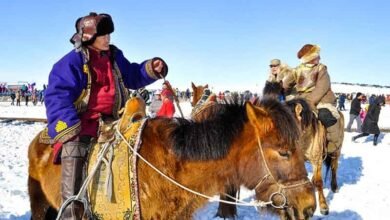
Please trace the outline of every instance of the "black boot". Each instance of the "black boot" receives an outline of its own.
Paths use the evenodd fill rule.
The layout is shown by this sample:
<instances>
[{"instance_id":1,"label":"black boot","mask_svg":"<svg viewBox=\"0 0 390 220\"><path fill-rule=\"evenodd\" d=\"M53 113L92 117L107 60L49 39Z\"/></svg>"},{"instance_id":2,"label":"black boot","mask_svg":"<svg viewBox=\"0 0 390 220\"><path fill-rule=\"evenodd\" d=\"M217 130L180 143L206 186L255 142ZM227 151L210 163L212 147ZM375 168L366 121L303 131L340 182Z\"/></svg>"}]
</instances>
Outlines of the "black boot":
<instances>
[{"instance_id":1,"label":"black boot","mask_svg":"<svg viewBox=\"0 0 390 220\"><path fill-rule=\"evenodd\" d=\"M373 141L373 145L376 146L377 145L378 137L379 136L375 135Z\"/></svg>"},{"instance_id":2,"label":"black boot","mask_svg":"<svg viewBox=\"0 0 390 220\"><path fill-rule=\"evenodd\" d=\"M84 179L83 171L85 163L85 159L87 154L87 144L80 142L68 142L63 145L62 150L61 158L62 168L62 197L64 203L67 199L72 196L78 194ZM66 220L81 220L83 216L84 212L83 203L76 201L74 201L67 206L62 214L61 219Z\"/></svg>"},{"instance_id":3,"label":"black boot","mask_svg":"<svg viewBox=\"0 0 390 220\"><path fill-rule=\"evenodd\" d=\"M356 136L352 137L352 141L355 142L355 140L361 137L367 136L370 134L366 133L361 133L363 134L360 134Z\"/></svg>"}]
</instances>

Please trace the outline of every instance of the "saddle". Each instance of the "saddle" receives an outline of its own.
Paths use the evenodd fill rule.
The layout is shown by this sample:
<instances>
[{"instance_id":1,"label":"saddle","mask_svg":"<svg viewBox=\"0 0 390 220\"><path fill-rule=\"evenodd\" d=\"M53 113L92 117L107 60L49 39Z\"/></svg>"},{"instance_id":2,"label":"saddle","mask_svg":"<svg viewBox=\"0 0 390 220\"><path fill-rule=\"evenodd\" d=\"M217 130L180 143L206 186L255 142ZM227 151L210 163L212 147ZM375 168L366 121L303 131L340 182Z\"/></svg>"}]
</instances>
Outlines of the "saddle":
<instances>
[{"instance_id":1,"label":"saddle","mask_svg":"<svg viewBox=\"0 0 390 220\"><path fill-rule=\"evenodd\" d=\"M110 120L102 120L100 125L98 142L90 148L87 169L87 176L92 173L102 149L108 149L105 154L103 159L96 172L88 189L88 195L93 219L140 219L136 160L136 156L119 134L116 131L118 130L130 144L132 148L137 148L146 119L145 103L138 98L132 98L126 104L121 119L116 121Z\"/></svg>"}]
</instances>

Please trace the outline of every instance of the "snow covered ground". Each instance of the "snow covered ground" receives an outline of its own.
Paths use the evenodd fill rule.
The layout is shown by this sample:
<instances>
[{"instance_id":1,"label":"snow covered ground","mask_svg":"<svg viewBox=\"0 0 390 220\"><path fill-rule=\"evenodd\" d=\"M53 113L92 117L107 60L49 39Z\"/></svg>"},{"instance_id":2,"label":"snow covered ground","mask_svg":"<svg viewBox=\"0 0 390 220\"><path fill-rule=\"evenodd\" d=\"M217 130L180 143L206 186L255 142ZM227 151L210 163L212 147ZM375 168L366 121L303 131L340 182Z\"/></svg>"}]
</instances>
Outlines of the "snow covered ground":
<instances>
[{"instance_id":1,"label":"snow covered ground","mask_svg":"<svg viewBox=\"0 0 390 220\"><path fill-rule=\"evenodd\" d=\"M390 205L390 177L388 168L390 157L390 133L382 133L379 138L379 144L374 147L372 143L372 136L365 138L358 139L357 143L351 142L351 137L357 133L346 133L339 165L338 179L340 190L337 194L330 192L329 182L326 183L325 194L330 207L330 213L326 216L320 215L318 207L313 219L389 219L387 212ZM5 123L0 121L0 219L30 219L29 201L27 191L27 148L31 139L46 125L42 123L23 123L15 121ZM45 118L45 110L43 105L12 107L7 103L0 103L0 117L26 117ZM278 219L277 217L258 213L254 207L238 207L238 219ZM195 214L194 219L201 220L214 219L218 203L210 202ZM390 108L387 104L382 110L379 124L381 128L390 128ZM242 190L241 198L248 201L253 197L253 192L246 190ZM185 115L189 114L191 108L189 103L182 103L181 107ZM349 103L346 103L345 119L349 121ZM312 169L307 163L308 170Z\"/></svg>"}]
</instances>

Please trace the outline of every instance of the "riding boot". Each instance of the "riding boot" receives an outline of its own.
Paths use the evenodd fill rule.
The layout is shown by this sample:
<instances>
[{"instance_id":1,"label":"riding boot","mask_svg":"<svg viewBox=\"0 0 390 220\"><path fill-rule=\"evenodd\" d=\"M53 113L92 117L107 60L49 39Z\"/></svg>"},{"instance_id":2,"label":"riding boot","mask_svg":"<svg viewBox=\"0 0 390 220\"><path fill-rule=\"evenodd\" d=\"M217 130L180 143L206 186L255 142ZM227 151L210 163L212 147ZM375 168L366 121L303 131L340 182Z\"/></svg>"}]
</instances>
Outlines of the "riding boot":
<instances>
[{"instance_id":1,"label":"riding boot","mask_svg":"<svg viewBox=\"0 0 390 220\"><path fill-rule=\"evenodd\" d=\"M62 198L64 203L69 197L76 195L79 191L83 182L84 177L83 172L84 170L85 160L87 153L87 144L80 142L75 142L71 141L64 144L62 148L61 160L62 166ZM82 203L78 201L73 201L65 208L62 214L61 219L66 220L78 220L82 219L84 212L84 208Z\"/></svg>"}]
</instances>

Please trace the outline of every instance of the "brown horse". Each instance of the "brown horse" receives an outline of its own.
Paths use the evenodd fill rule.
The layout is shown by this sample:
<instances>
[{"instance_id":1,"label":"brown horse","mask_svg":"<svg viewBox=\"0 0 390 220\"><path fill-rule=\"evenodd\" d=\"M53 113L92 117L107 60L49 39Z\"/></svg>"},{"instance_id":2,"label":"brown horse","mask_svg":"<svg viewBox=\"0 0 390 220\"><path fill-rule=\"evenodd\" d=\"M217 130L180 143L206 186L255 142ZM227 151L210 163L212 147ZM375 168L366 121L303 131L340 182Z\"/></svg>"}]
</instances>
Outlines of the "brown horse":
<instances>
[{"instance_id":1,"label":"brown horse","mask_svg":"<svg viewBox=\"0 0 390 220\"><path fill-rule=\"evenodd\" d=\"M193 96L191 103L192 107L196 107L195 106L197 103L201 98L205 89L208 88L208 84L204 85L206 86L200 86L202 85L196 86L192 81L191 84L193 92L192 94Z\"/></svg>"},{"instance_id":2,"label":"brown horse","mask_svg":"<svg viewBox=\"0 0 390 220\"><path fill-rule=\"evenodd\" d=\"M326 130L324 126L317 118L310 108L306 101L302 99L293 99L285 103L290 109L301 128L301 135L299 139L299 144L306 160L312 164L313 170L313 174L312 181L318 192L319 207L322 214L327 215L329 212L329 207L326 201L323 190L322 163L324 162L328 171L331 170L331 189L334 193L338 191L337 177L338 161L341 154L341 149L342 145L338 146L336 151L330 152L327 151L328 142L326 138ZM278 95L282 92L282 86L278 83L267 83L263 91L263 95L274 99L278 99ZM233 218L236 214L236 209L235 205L219 203L217 215L223 218ZM236 196L238 188L235 188L231 186L226 186L226 190L224 194L221 194L221 199L228 199ZM341 132L343 131L344 125L344 119L343 114L339 111L340 117L338 125ZM203 120L209 116L208 110L197 115L197 118ZM344 133L340 132L339 140L341 144L344 137ZM202 87L197 87L198 93L202 93ZM199 100L193 100L197 102Z\"/></svg>"},{"instance_id":3,"label":"brown horse","mask_svg":"<svg viewBox=\"0 0 390 220\"><path fill-rule=\"evenodd\" d=\"M186 187L206 195L214 195L223 192L228 183L236 187L243 186L256 191L256 200L271 201L275 205L282 206L278 211L282 218L303 219L311 217L316 208L314 189L307 177L303 156L295 141L299 136L299 129L292 115L286 107L276 101L269 99L255 105L249 103L225 105L218 104L213 106L214 112L209 119L201 122L196 122L180 118L171 119L165 118L148 119L142 132L140 154L148 161L168 176ZM138 161L138 175L140 203L142 219L191 219L195 210L207 203L207 199L201 197L184 190L173 184L142 161ZM33 219L42 219L50 206L58 210L61 204L60 195L60 165L53 165L52 160L53 154L49 145L40 144L37 136L29 146L29 190L32 214Z\"/></svg>"},{"instance_id":4,"label":"brown horse","mask_svg":"<svg viewBox=\"0 0 390 220\"><path fill-rule=\"evenodd\" d=\"M338 140L339 145L334 150L330 152L329 142L327 139L326 128L317 117L305 100L301 99L293 99L286 102L286 103L295 115L298 122L301 126L303 133L300 139L300 147L301 145L305 156L305 160L309 161L312 165L313 169L313 174L312 181L318 192L320 210L322 214L327 215L329 212L329 207L326 201L323 190L322 165L324 161L327 170L325 178L331 169L331 190L334 192L338 192L337 176L338 162L341 155L341 150L344 137L344 117L342 112L338 111L340 117L336 125L339 131ZM280 83L274 83L266 82L263 92L263 95L270 96L276 98L283 90Z\"/></svg>"}]
</instances>

